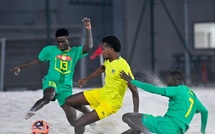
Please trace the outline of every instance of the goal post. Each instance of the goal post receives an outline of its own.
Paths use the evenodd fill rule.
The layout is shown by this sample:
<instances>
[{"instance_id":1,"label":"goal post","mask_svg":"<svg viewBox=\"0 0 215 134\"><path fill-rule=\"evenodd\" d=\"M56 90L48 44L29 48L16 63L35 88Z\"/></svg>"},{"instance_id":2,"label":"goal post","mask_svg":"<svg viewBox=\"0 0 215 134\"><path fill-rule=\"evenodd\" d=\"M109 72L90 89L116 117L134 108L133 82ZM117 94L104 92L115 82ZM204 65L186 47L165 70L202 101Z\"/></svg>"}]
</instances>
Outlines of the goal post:
<instances>
[{"instance_id":1,"label":"goal post","mask_svg":"<svg viewBox=\"0 0 215 134\"><path fill-rule=\"evenodd\" d=\"M4 79L5 65L5 56L6 46L5 48L6 43L6 39L4 38L0 38L1 45L0 43L1 47L1 63L0 70L1 68L0 73L0 91L4 91Z\"/></svg>"}]
</instances>

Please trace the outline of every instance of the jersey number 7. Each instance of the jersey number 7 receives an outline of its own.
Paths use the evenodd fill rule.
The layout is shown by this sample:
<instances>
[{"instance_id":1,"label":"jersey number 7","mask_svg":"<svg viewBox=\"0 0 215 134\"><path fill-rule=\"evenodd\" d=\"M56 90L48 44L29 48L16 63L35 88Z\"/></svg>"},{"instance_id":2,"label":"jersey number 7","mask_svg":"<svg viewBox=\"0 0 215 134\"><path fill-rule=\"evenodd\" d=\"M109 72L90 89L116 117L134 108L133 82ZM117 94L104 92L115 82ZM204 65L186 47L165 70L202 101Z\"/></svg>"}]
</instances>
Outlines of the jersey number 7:
<instances>
[{"instance_id":1,"label":"jersey number 7","mask_svg":"<svg viewBox=\"0 0 215 134\"><path fill-rule=\"evenodd\" d=\"M189 96L190 105L188 110L185 116L186 117L188 117L192 109L194 102L194 100L190 97Z\"/></svg>"}]
</instances>

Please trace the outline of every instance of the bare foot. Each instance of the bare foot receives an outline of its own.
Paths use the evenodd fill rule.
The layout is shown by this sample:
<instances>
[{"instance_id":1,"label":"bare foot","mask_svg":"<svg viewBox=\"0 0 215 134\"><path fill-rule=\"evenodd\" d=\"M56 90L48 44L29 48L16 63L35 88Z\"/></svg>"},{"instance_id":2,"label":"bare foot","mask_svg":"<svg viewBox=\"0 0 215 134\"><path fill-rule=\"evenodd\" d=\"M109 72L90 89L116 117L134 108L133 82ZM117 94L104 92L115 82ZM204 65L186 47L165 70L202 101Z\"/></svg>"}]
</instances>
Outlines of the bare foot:
<instances>
[{"instance_id":1,"label":"bare foot","mask_svg":"<svg viewBox=\"0 0 215 134\"><path fill-rule=\"evenodd\" d=\"M35 111L28 111L25 117L26 120L30 118L35 115Z\"/></svg>"}]
</instances>

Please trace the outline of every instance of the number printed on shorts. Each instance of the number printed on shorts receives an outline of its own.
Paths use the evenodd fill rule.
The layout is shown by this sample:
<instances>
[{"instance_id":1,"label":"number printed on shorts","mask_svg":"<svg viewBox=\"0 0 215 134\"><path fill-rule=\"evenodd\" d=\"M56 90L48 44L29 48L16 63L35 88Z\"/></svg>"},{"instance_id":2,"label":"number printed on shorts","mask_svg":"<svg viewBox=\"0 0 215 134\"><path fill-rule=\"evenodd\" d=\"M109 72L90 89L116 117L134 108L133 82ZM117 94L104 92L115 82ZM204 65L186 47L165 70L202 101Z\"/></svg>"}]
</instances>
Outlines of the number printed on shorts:
<instances>
[{"instance_id":1,"label":"number printed on shorts","mask_svg":"<svg viewBox=\"0 0 215 134\"><path fill-rule=\"evenodd\" d=\"M52 81L49 81L49 86L56 87L56 83Z\"/></svg>"}]
</instances>

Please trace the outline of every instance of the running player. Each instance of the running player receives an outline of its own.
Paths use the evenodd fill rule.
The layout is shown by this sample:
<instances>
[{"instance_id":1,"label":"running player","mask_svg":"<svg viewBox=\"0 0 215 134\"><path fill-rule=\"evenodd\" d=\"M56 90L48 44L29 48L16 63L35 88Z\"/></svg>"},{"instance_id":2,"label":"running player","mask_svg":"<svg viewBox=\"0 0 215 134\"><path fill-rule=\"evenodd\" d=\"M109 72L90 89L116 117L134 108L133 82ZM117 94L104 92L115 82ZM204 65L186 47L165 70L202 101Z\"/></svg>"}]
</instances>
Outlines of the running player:
<instances>
[{"instance_id":1,"label":"running player","mask_svg":"<svg viewBox=\"0 0 215 134\"><path fill-rule=\"evenodd\" d=\"M66 103L71 106L75 107L79 107L85 105L89 105L95 109L90 112L77 119L74 125L75 129L75 134L83 134L85 130L86 125L97 121L102 119L116 112L121 108L123 100L127 87L129 87L131 91L133 99L133 111L138 113L139 105L139 97L138 92L136 87L122 79L119 74L122 69L127 73L128 73L133 77L132 73L128 64L125 59L122 58L119 54L121 47L120 41L114 36L108 36L102 39L102 53L105 59L106 59L103 64L97 70L87 77L79 80L78 84L80 87L91 79L99 75L105 71L105 84L103 87L85 91L71 96L66 99Z\"/></svg>"},{"instance_id":2,"label":"running player","mask_svg":"<svg viewBox=\"0 0 215 134\"><path fill-rule=\"evenodd\" d=\"M191 121L195 113L201 113L201 134L205 134L208 116L208 111L198 98L194 92L190 88L183 84L184 82L183 74L179 71L174 71L170 73L167 78L167 87L159 87L149 84L141 82L137 80L132 80L132 77L128 75L123 71L120 74L121 78L134 85L148 92L165 96L169 98L169 106L167 111L164 116L154 116L149 114L131 113L127 113L123 115L123 121L128 124L131 129L124 132L123 134L133 134L137 132L142 132L145 134L157 133L158 134L181 134L185 133L188 129Z\"/></svg>"},{"instance_id":3,"label":"running player","mask_svg":"<svg viewBox=\"0 0 215 134\"><path fill-rule=\"evenodd\" d=\"M41 109L45 105L51 101L55 101L57 99L59 104L64 111L69 122L72 126L76 118L76 112L74 108L65 104L65 99L73 93L72 89L73 85L73 78L75 66L78 60L82 58L87 55L88 51L93 48L93 41L91 29L91 23L89 18L83 18L82 21L86 29L86 38L84 46L72 47L70 49L69 42L70 42L69 37L69 33L67 29L61 28L57 30L55 34L57 42L57 46L55 45L51 45L44 48L40 53L38 57L24 64L15 67L10 70L14 72L17 76L22 69L42 62L49 61L49 68L48 73L43 79L43 97L37 101L26 115L25 120L33 116L37 110ZM79 107L75 107L81 112L86 113L90 111L85 107Z\"/></svg>"}]
</instances>

